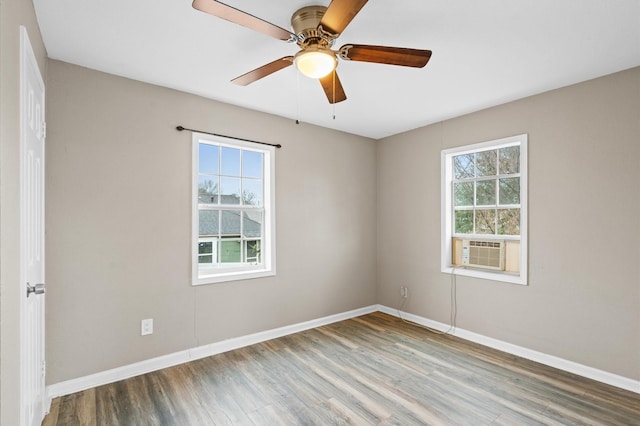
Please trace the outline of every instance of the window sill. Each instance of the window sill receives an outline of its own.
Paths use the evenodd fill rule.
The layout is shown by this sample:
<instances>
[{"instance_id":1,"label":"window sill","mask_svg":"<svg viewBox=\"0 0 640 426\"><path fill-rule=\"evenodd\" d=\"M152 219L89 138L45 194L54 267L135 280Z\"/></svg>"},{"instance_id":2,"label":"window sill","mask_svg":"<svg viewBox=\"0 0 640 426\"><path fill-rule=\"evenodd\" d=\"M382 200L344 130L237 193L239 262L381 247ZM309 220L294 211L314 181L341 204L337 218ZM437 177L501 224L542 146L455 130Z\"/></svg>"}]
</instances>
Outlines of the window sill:
<instances>
[{"instance_id":1,"label":"window sill","mask_svg":"<svg viewBox=\"0 0 640 426\"><path fill-rule=\"evenodd\" d=\"M516 274L500 271L491 271L465 267L461 266L449 266L441 268L441 272L454 275L471 277L520 285L527 285L526 277Z\"/></svg>"},{"instance_id":2,"label":"window sill","mask_svg":"<svg viewBox=\"0 0 640 426\"><path fill-rule=\"evenodd\" d=\"M237 271L221 272L214 275L210 275L202 277L198 277L194 278L192 285L196 286L201 285L221 283L242 280L261 278L271 276L275 276L276 274L274 270L250 270L246 271Z\"/></svg>"}]
</instances>

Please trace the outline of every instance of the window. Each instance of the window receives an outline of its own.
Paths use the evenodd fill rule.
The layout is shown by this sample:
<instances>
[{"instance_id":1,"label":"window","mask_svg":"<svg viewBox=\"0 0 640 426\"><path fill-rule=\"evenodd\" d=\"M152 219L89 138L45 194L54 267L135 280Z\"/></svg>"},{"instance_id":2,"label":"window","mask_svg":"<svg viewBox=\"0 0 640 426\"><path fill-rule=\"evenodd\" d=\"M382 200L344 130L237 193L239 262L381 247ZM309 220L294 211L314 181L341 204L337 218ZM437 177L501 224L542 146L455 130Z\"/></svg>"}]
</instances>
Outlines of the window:
<instances>
[{"instance_id":1,"label":"window","mask_svg":"<svg viewBox=\"0 0 640 426\"><path fill-rule=\"evenodd\" d=\"M442 272L453 273L526 285L527 264L527 134L442 151L442 243L441 258Z\"/></svg>"},{"instance_id":2,"label":"window","mask_svg":"<svg viewBox=\"0 0 640 426\"><path fill-rule=\"evenodd\" d=\"M192 270L193 276L192 283L196 285L275 275L274 208L274 148L253 143L194 133L193 138L193 187Z\"/></svg>"}]
</instances>

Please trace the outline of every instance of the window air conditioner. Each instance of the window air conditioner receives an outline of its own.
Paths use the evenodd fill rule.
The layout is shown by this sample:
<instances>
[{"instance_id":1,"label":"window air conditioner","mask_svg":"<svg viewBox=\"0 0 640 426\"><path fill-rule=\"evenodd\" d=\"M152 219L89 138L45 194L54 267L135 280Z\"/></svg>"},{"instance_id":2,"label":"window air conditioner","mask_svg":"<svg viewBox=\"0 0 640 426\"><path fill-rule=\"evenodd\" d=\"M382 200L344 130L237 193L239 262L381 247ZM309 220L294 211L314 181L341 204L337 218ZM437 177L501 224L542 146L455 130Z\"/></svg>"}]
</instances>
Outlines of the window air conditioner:
<instances>
[{"instance_id":1,"label":"window air conditioner","mask_svg":"<svg viewBox=\"0 0 640 426\"><path fill-rule=\"evenodd\" d=\"M462 264L466 266L485 269L498 270L504 270L505 249L505 245L504 241L491 241L469 240L462 240Z\"/></svg>"}]
</instances>

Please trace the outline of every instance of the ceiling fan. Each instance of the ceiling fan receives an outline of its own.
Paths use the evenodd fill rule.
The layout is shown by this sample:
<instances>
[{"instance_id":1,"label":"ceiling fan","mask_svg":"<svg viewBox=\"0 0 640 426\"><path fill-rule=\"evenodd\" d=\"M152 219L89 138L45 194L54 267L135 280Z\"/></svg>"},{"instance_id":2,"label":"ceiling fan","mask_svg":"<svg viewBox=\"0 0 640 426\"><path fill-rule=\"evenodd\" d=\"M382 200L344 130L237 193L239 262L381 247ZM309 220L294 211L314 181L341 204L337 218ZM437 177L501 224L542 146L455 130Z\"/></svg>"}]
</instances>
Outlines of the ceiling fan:
<instances>
[{"instance_id":1,"label":"ceiling fan","mask_svg":"<svg viewBox=\"0 0 640 426\"><path fill-rule=\"evenodd\" d=\"M196 9L284 41L297 43L301 50L294 55L281 58L248 72L232 80L236 84L245 86L278 71L294 64L302 74L319 80L328 99L331 104L346 100L346 96L336 71L338 59L413 67L418 68L424 67L430 59L432 52L427 50L369 45L345 44L337 50L331 50L335 41L367 2L367 0L332 0L328 7L320 6L310 6L299 9L291 17L292 32L257 17L215 0L194 0L192 6Z\"/></svg>"}]
</instances>

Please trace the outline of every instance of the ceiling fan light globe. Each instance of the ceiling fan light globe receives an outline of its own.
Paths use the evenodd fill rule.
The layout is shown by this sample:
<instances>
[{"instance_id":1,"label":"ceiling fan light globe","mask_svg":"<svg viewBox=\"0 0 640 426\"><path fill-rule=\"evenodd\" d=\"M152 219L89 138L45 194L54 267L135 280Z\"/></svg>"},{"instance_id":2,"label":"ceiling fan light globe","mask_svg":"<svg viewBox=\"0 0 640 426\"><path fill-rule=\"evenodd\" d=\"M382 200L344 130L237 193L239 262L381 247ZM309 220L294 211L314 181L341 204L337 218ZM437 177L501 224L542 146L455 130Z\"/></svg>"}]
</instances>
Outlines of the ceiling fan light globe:
<instances>
[{"instance_id":1,"label":"ceiling fan light globe","mask_svg":"<svg viewBox=\"0 0 640 426\"><path fill-rule=\"evenodd\" d=\"M327 51L319 49L308 49L298 52L295 57L294 62L299 71L304 75L308 77L317 79L326 76L335 69L337 65L337 61L334 54L328 50Z\"/></svg>"}]
</instances>

